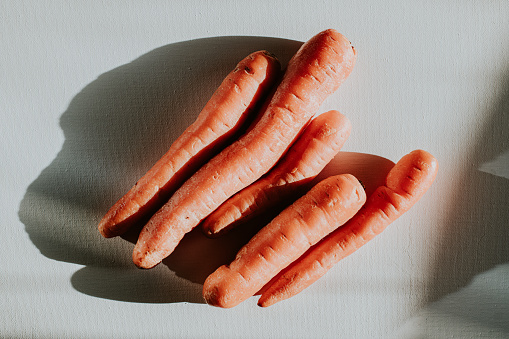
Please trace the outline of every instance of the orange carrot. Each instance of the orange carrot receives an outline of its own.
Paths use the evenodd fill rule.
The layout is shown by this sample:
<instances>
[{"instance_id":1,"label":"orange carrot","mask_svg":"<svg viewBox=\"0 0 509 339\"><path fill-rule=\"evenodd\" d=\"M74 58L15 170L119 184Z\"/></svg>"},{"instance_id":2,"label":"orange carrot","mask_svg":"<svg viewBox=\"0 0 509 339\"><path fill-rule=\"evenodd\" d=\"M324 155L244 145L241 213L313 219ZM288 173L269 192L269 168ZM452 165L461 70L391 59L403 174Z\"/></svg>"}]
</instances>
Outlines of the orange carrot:
<instances>
[{"instance_id":1,"label":"orange carrot","mask_svg":"<svg viewBox=\"0 0 509 339\"><path fill-rule=\"evenodd\" d=\"M300 132L314 115L325 98L336 90L351 72L355 61L356 54L349 41L335 30L327 30L316 35L303 45L290 61L283 78L261 118L249 132L221 152L202 167L181 186L169 200L149 221L141 231L133 252L133 261L138 267L149 268L156 265L173 251L185 234L195 227L214 210L235 193L248 186L270 170L288 148Z\"/></svg>"},{"instance_id":2,"label":"orange carrot","mask_svg":"<svg viewBox=\"0 0 509 339\"><path fill-rule=\"evenodd\" d=\"M299 196L302 191L320 172L332 159L338 152L350 134L351 125L348 119L337 111L333 110L320 115L310 123L284 156L268 174L230 198L206 218L202 223L203 230L210 236L215 236L226 231L247 220L289 200L293 197Z\"/></svg>"},{"instance_id":3,"label":"orange carrot","mask_svg":"<svg viewBox=\"0 0 509 339\"><path fill-rule=\"evenodd\" d=\"M409 209L418 201L431 185L437 173L438 163L432 155L422 150L416 150L403 157L388 174L385 185L379 187L368 199L366 203L356 215L344 225L333 232L312 248L287 269L265 289L260 298L258 304L265 307L293 296L302 291L322 276L335 264L358 249L384 230L391 223Z\"/></svg>"},{"instance_id":4,"label":"orange carrot","mask_svg":"<svg viewBox=\"0 0 509 339\"><path fill-rule=\"evenodd\" d=\"M98 228L102 235L106 237L113 237L121 234L145 217L151 215L165 203L176 189L200 166L211 158L241 127L246 120L250 117L261 97L266 94L279 76L280 65L278 60L265 51L259 51L251 54L240 62L235 69L228 75L215 92L196 119L171 146L167 152L107 213L100 222Z\"/></svg>"},{"instance_id":5,"label":"orange carrot","mask_svg":"<svg viewBox=\"0 0 509 339\"><path fill-rule=\"evenodd\" d=\"M224 265L220 267L206 279L203 289L203 295L207 303L215 306L227 308L235 306L256 293L279 272L299 257L308 249L332 231L352 217L361 207L364 203L366 198L365 193L359 181L349 173L330 177L318 183L307 193L283 211L266 226L259 231L238 253L234 261L229 265Z\"/></svg>"}]
</instances>

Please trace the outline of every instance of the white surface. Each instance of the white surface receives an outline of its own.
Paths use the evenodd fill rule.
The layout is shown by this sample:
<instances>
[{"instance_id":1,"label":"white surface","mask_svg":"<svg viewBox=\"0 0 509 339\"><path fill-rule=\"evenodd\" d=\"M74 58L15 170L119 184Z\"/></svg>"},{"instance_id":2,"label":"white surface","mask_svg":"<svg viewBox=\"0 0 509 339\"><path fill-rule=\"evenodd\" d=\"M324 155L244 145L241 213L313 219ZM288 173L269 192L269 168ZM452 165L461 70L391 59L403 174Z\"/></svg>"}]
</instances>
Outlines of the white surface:
<instances>
[{"instance_id":1,"label":"white surface","mask_svg":"<svg viewBox=\"0 0 509 339\"><path fill-rule=\"evenodd\" d=\"M114 338L163 337L274 337L379 338L399 336L403 338L498 338L509 336L509 208L509 1L450 1L424 2L390 1L257 1L188 2L113 2L1 1L0 6L0 60L1 164L0 337L110 337ZM206 241L197 233L190 236L167 262L150 271L139 271L130 264L131 243L122 239L104 240L95 231L96 224L111 202L137 179L194 117L232 65L251 50L266 48L287 60L300 43L325 28L336 28L353 42L359 55L355 70L342 88L325 102L321 110L338 109L351 119L354 128L344 150L375 154L395 161L413 149L422 148L434 154L440 162L439 177L424 199L377 238L343 262L302 294L265 310L257 307L255 297L231 310L216 309L201 303L201 280L231 252L230 239Z\"/></svg>"}]
</instances>

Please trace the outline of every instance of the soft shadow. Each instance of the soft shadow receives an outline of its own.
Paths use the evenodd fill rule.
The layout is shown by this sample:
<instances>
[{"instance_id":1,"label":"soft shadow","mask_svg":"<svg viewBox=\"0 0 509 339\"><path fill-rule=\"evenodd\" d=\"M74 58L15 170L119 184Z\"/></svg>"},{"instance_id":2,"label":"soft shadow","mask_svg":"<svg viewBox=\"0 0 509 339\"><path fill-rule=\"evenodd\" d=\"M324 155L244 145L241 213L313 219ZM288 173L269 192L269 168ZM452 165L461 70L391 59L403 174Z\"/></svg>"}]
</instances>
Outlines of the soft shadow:
<instances>
[{"instance_id":1,"label":"soft shadow","mask_svg":"<svg viewBox=\"0 0 509 339\"><path fill-rule=\"evenodd\" d=\"M168 148L177 136L191 123L227 73L235 67L236 63L253 51L265 49L277 55L284 66L300 46L302 42L266 37L215 37L169 44L146 53L135 60L105 73L89 84L73 98L60 120L65 139L61 150L51 163L28 188L20 205L19 216L31 240L43 255L54 260L85 265L71 279L74 287L83 293L103 298L133 302L201 302L201 287L194 282L203 281L205 276L235 253L240 243L244 242L249 233L238 232L224 239L210 240L195 232L187 236L177 251L164 262L172 269L164 265L148 271L136 270L131 260L133 244L121 238L105 239L100 236L96 228L99 220L110 206L136 182Z\"/></svg>"},{"instance_id":2,"label":"soft shadow","mask_svg":"<svg viewBox=\"0 0 509 339\"><path fill-rule=\"evenodd\" d=\"M491 174L480 170L484 164L492 161L509 150L509 72L506 72L501 88L501 96L485 114L491 118L479 130L479 136L473 148L465 151L463 158L464 172L458 173L459 179L451 209L439 239L440 243L440 251L436 254L429 297L429 301L434 301L467 285L477 274L492 269L497 265L509 263L509 180L504 177Z\"/></svg>"},{"instance_id":3,"label":"soft shadow","mask_svg":"<svg viewBox=\"0 0 509 339\"><path fill-rule=\"evenodd\" d=\"M316 178L315 182L322 180L332 175L343 174L348 173L354 175L363 184L366 194L368 197L374 192L376 188L385 184L385 180L388 173L393 167L395 163L392 161L383 157L371 154L354 152L347 152L341 151L323 170Z\"/></svg>"},{"instance_id":4,"label":"soft shadow","mask_svg":"<svg viewBox=\"0 0 509 339\"><path fill-rule=\"evenodd\" d=\"M408 320L401 330L401 337L407 338L440 337L479 337L506 338L509 333L509 185L507 168L496 175L487 173L485 164L500 161L509 148L509 71L505 77L500 98L486 114L491 118L480 130L479 137L474 147L466 150L463 157L464 171L458 174L459 178L451 209L439 239L440 243L439 251L434 255L434 265L429 278L428 303L416 316Z\"/></svg>"},{"instance_id":5,"label":"soft shadow","mask_svg":"<svg viewBox=\"0 0 509 339\"><path fill-rule=\"evenodd\" d=\"M416 338L509 338L509 326L508 322L509 316L509 263L495 266L495 267L479 274L474 277L467 286L445 296L438 300L427 305L414 316L406 321L397 331L393 337L405 339Z\"/></svg>"}]
</instances>

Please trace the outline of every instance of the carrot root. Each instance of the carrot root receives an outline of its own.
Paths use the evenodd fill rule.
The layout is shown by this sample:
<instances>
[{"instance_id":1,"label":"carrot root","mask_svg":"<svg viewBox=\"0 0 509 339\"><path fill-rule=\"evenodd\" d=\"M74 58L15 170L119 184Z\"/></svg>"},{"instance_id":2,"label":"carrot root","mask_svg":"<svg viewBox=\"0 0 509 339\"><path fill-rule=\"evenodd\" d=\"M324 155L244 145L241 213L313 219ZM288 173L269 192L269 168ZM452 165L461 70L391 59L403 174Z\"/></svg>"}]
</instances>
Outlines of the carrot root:
<instances>
[{"instance_id":1,"label":"carrot root","mask_svg":"<svg viewBox=\"0 0 509 339\"><path fill-rule=\"evenodd\" d=\"M142 230L133 251L133 261L138 267L147 268L155 266L171 253L186 233L190 231L219 206L234 194L251 184L271 169L314 115L325 98L334 92L351 72L355 61L355 53L350 43L344 36L333 30L327 30L316 35L303 45L290 61L282 80L262 116L250 131L218 154L202 167L183 184L168 201L149 221Z\"/></svg>"},{"instance_id":2,"label":"carrot root","mask_svg":"<svg viewBox=\"0 0 509 339\"><path fill-rule=\"evenodd\" d=\"M196 119L171 146L167 152L126 194L113 205L99 223L98 228L101 234L107 238L121 235L134 225L156 212L185 180L216 153L221 148L244 126L244 122L250 119L261 97L266 95L279 76L280 68L279 60L265 51L259 51L251 54L238 63L236 68L226 77L207 103Z\"/></svg>"},{"instance_id":3,"label":"carrot root","mask_svg":"<svg viewBox=\"0 0 509 339\"><path fill-rule=\"evenodd\" d=\"M289 200L301 194L308 185L332 159L338 152L350 134L351 124L347 118L337 111L333 110L320 115L310 123L284 156L269 173L251 185L234 195L208 216L202 223L202 228L206 235L213 237L224 233L238 225L251 219L256 216L279 206L283 207Z\"/></svg>"},{"instance_id":4,"label":"carrot root","mask_svg":"<svg viewBox=\"0 0 509 339\"><path fill-rule=\"evenodd\" d=\"M222 266L209 276L204 283L203 292L204 298L208 304L219 307L228 308L235 306L253 295L282 270L325 236L352 217L364 203L366 198L362 186L354 176L347 174L343 174L327 178L316 185L307 193L283 211L267 225L258 232L238 253L235 259L231 264Z\"/></svg>"},{"instance_id":5,"label":"carrot root","mask_svg":"<svg viewBox=\"0 0 509 339\"><path fill-rule=\"evenodd\" d=\"M331 233L284 271L263 292L258 302L259 306L266 307L296 295L321 277L340 260L351 254L381 232L392 222L412 207L430 187L436 176L438 169L438 162L430 153L420 150L416 150L402 157L388 174L385 185L379 187L368 199L366 203L358 213L344 225Z\"/></svg>"}]
</instances>

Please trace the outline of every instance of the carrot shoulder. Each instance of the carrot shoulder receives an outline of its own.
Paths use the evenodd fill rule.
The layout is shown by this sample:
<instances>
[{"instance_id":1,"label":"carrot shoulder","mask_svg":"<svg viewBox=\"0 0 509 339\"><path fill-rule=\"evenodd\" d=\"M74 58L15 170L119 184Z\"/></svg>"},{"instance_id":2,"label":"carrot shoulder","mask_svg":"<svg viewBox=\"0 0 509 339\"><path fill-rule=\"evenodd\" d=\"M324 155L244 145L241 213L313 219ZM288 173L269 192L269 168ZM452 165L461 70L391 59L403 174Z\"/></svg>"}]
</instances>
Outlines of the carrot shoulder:
<instances>
[{"instance_id":1,"label":"carrot shoulder","mask_svg":"<svg viewBox=\"0 0 509 339\"><path fill-rule=\"evenodd\" d=\"M284 156L268 174L230 198L204 220L201 225L205 233L210 236L216 236L229 230L237 225L274 208L282 202L287 202L296 196L300 195L302 189L308 185L332 159L338 152L350 134L351 124L347 118L337 111L333 110L322 114L314 118Z\"/></svg>"},{"instance_id":2,"label":"carrot shoulder","mask_svg":"<svg viewBox=\"0 0 509 339\"><path fill-rule=\"evenodd\" d=\"M355 59L355 52L348 40L336 31L328 30L315 36L303 45L290 61L282 80L259 121L250 131L218 154L202 167L181 186L169 200L149 221L141 231L133 252L133 261L138 267L149 268L154 266L171 253L186 233L190 231L214 210L235 193L246 187L270 170L288 148L303 128L314 115L325 98L336 90L351 72Z\"/></svg>"},{"instance_id":3,"label":"carrot shoulder","mask_svg":"<svg viewBox=\"0 0 509 339\"><path fill-rule=\"evenodd\" d=\"M278 60L265 51L259 51L251 54L240 62L235 69L224 80L200 113L197 118L170 147L166 154L119 200L113 205L100 222L98 228L102 235L106 237L113 237L123 233L146 216L152 214L164 204L185 179L222 147L228 139L240 129L245 120L249 118L256 104L275 82L280 72L280 65Z\"/></svg>"},{"instance_id":4,"label":"carrot shoulder","mask_svg":"<svg viewBox=\"0 0 509 339\"><path fill-rule=\"evenodd\" d=\"M378 187L358 213L344 225L333 232L312 248L287 269L265 289L257 303L261 306L266 307L295 295L303 290L322 276L335 264L358 249L384 230L391 223L409 209L418 201L431 185L437 173L438 163L432 155L422 150L416 150L404 156L387 175L385 186Z\"/></svg>"},{"instance_id":5,"label":"carrot shoulder","mask_svg":"<svg viewBox=\"0 0 509 339\"><path fill-rule=\"evenodd\" d=\"M345 174L330 177L318 183L307 193L283 211L266 226L259 231L238 253L234 261L229 265L224 265L220 267L206 279L203 289L203 295L207 303L215 306L228 308L236 305L255 294L279 272L295 260L321 239L353 216L365 202L365 193L359 181L353 175Z\"/></svg>"}]
</instances>

